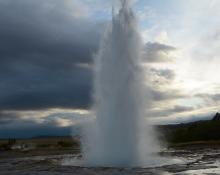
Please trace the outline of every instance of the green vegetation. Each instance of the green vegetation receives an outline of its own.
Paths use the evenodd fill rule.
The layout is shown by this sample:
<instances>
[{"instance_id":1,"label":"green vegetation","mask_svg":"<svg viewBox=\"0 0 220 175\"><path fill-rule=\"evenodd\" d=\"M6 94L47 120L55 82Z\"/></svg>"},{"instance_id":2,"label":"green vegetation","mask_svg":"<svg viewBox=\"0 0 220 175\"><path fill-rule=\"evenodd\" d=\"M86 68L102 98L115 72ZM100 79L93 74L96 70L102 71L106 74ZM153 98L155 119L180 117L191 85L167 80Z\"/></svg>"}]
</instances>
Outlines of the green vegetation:
<instances>
[{"instance_id":1,"label":"green vegetation","mask_svg":"<svg viewBox=\"0 0 220 175\"><path fill-rule=\"evenodd\" d=\"M209 147L215 147L215 146L219 147L220 145L220 141L218 140L219 141L215 140L217 141L196 141L181 143L171 143L170 142L169 147L176 148L188 147L192 148L195 147L197 148L201 146L204 147L204 146Z\"/></svg>"},{"instance_id":2,"label":"green vegetation","mask_svg":"<svg viewBox=\"0 0 220 175\"><path fill-rule=\"evenodd\" d=\"M5 143L4 144L0 144L0 152L2 150L3 151L7 151L11 150L11 148L9 144Z\"/></svg>"},{"instance_id":3,"label":"green vegetation","mask_svg":"<svg viewBox=\"0 0 220 175\"><path fill-rule=\"evenodd\" d=\"M60 141L57 143L59 147L64 147L65 148L72 147L73 148L74 147L78 147L79 146L78 143L69 141Z\"/></svg>"},{"instance_id":4,"label":"green vegetation","mask_svg":"<svg viewBox=\"0 0 220 175\"><path fill-rule=\"evenodd\" d=\"M171 142L177 143L180 142L200 141L201 141L220 140L220 121L208 121L204 122L201 122L195 123L188 125L186 125L180 128L175 130L171 138Z\"/></svg>"},{"instance_id":5,"label":"green vegetation","mask_svg":"<svg viewBox=\"0 0 220 175\"><path fill-rule=\"evenodd\" d=\"M73 149L75 150L79 150L80 148L79 140L71 137L43 137L45 138L40 137L39 138L25 139L16 139L18 140L12 139L4 140L0 140L0 151L5 151L14 150L19 151L30 150L37 150L35 151L42 150L63 150L67 149L69 150Z\"/></svg>"},{"instance_id":6,"label":"green vegetation","mask_svg":"<svg viewBox=\"0 0 220 175\"><path fill-rule=\"evenodd\" d=\"M5 151L11 150L11 146L15 144L16 144L16 139L10 139L6 140L2 141L4 142L0 142L0 150L7 150Z\"/></svg>"},{"instance_id":7,"label":"green vegetation","mask_svg":"<svg viewBox=\"0 0 220 175\"><path fill-rule=\"evenodd\" d=\"M215 116L214 119L209 121L202 121L185 124L174 125L160 126L158 128L162 136L161 137L162 139L167 141L169 145L170 144L191 143L199 143L201 144L207 142L214 144L215 143L220 143L220 120L216 120Z\"/></svg>"},{"instance_id":8,"label":"green vegetation","mask_svg":"<svg viewBox=\"0 0 220 175\"><path fill-rule=\"evenodd\" d=\"M37 144L37 146L35 147L40 148L50 148L51 146L51 144Z\"/></svg>"}]
</instances>

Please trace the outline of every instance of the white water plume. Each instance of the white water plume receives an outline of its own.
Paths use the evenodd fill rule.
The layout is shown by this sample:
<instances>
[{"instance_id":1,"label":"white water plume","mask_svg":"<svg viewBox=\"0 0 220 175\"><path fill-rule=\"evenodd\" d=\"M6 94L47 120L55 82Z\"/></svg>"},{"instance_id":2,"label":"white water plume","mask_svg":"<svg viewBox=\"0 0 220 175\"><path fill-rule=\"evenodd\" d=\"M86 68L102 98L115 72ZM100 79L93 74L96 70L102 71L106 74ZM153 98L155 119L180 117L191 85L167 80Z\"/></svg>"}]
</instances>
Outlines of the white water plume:
<instances>
[{"instance_id":1,"label":"white water plume","mask_svg":"<svg viewBox=\"0 0 220 175\"><path fill-rule=\"evenodd\" d=\"M117 14L113 13L112 22L105 33L98 53L95 58L94 102L94 105L93 109L96 120L86 128L86 135L83 139L83 155L87 163L92 166L146 166L151 164L154 159L152 153L156 152L158 147L154 143L152 128L148 123L147 116L147 108L151 105L151 100L148 88L145 81L145 76L143 73L141 63L141 56L143 45L137 25L137 20L131 8L131 1L125 0L121 0L121 8Z\"/></svg>"}]
</instances>

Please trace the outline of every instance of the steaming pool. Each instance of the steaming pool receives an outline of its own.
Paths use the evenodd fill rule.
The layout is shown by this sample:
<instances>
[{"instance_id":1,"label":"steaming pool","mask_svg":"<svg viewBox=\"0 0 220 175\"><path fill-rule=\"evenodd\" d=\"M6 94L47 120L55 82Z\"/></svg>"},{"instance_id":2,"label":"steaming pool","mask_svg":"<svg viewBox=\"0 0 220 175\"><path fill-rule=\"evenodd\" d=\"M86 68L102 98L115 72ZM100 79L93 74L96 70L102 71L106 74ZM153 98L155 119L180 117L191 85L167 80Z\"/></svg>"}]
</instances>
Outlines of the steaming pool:
<instances>
[{"instance_id":1,"label":"steaming pool","mask_svg":"<svg viewBox=\"0 0 220 175\"><path fill-rule=\"evenodd\" d=\"M150 174L155 175L168 175L172 174L179 175L219 175L220 173L220 149L211 149L205 148L203 149L199 149L187 150L171 150L161 153L162 157L159 162L153 162L152 166L146 167L136 167L132 168L128 167L99 167L84 165L82 163L80 154L67 154L63 155L43 156L32 157L14 158L8 158L6 159L0 158L0 175L41 175L88 175L142 175L146 175Z\"/></svg>"}]
</instances>

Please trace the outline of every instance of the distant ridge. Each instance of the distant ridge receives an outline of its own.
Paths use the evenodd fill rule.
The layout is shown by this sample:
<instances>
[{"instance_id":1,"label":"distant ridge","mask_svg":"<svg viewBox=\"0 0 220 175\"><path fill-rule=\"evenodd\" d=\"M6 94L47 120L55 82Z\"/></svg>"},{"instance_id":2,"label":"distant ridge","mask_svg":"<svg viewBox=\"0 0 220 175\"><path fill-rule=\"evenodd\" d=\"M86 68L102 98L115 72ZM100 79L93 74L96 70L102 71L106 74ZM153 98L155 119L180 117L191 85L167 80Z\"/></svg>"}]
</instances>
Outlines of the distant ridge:
<instances>
[{"instance_id":1,"label":"distant ridge","mask_svg":"<svg viewBox=\"0 0 220 175\"><path fill-rule=\"evenodd\" d=\"M217 112L213 119L213 121L220 121L220 113Z\"/></svg>"},{"instance_id":2,"label":"distant ridge","mask_svg":"<svg viewBox=\"0 0 220 175\"><path fill-rule=\"evenodd\" d=\"M188 142L207 141L220 141L220 113L216 113L214 117L210 120L205 120L182 124L168 125L160 126L159 125L158 130L161 135L161 139L162 139L169 142L170 143L184 143Z\"/></svg>"}]
</instances>

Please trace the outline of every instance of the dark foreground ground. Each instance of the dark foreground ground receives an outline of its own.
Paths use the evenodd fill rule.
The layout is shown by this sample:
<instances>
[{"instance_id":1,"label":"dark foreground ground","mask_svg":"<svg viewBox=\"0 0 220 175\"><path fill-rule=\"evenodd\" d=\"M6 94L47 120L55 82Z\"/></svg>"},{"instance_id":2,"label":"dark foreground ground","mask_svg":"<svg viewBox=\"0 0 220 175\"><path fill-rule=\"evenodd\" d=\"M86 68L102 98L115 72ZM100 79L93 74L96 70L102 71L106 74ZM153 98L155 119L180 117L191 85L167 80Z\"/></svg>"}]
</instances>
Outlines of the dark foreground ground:
<instances>
[{"instance_id":1,"label":"dark foreground ground","mask_svg":"<svg viewBox=\"0 0 220 175\"><path fill-rule=\"evenodd\" d=\"M184 124L161 126L157 126L158 132L161 140L166 141L169 149L161 153L159 160L157 159L150 168L117 168L89 167L80 162L80 149L79 138L72 139L71 137L41 137L30 139L16 140L14 139L0 140L0 175L139 175L158 174L167 175L171 174L182 175L220 175L220 113L217 113L212 120L200 121Z\"/></svg>"},{"instance_id":2,"label":"dark foreground ground","mask_svg":"<svg viewBox=\"0 0 220 175\"><path fill-rule=\"evenodd\" d=\"M48 152L47 149L38 150L34 150L26 152L22 151L0 151L0 175L149 175L155 175L159 174L166 175L172 174L181 175L220 175L220 147L216 145L212 146L198 144L192 146L188 145L186 146L168 150L161 153L161 156L166 160L158 163L154 167L146 168L115 168L93 167L77 166L76 160L80 160L80 155L79 150L73 149L62 149L62 151L57 149Z\"/></svg>"}]
</instances>

